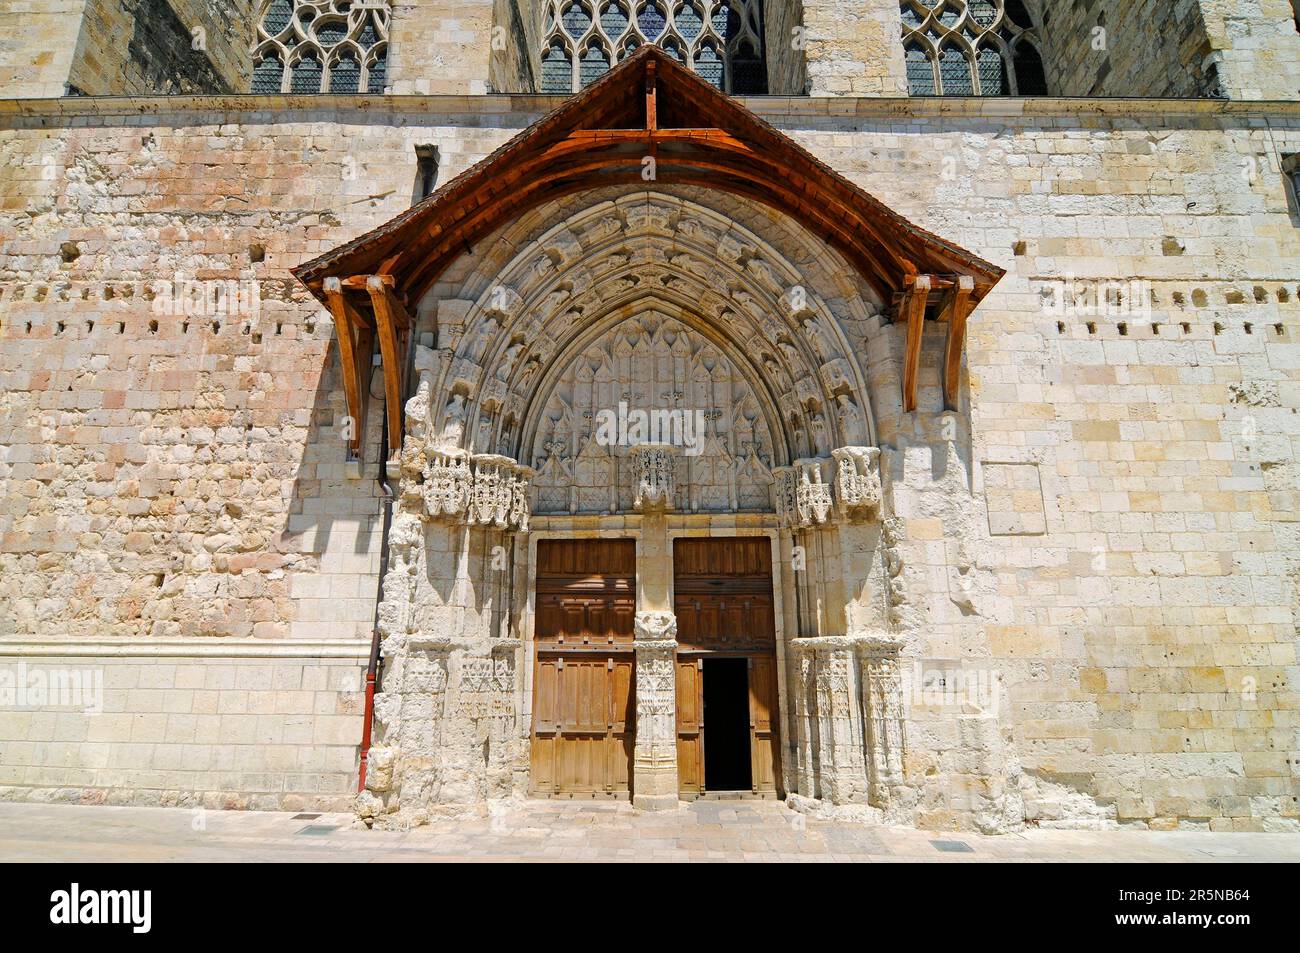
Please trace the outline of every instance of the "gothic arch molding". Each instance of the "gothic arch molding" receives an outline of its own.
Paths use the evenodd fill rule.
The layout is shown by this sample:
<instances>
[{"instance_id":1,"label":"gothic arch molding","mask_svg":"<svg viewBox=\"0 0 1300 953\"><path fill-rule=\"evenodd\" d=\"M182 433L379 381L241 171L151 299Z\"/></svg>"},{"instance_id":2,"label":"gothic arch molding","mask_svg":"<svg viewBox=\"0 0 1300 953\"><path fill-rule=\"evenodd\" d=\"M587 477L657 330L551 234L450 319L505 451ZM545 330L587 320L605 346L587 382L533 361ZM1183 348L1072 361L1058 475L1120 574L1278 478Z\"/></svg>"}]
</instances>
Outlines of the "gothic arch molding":
<instances>
[{"instance_id":1,"label":"gothic arch molding","mask_svg":"<svg viewBox=\"0 0 1300 953\"><path fill-rule=\"evenodd\" d=\"M699 202L660 192L637 192L589 205L527 243L511 229L498 238L501 247L520 250L494 275L496 255L489 249L479 270L465 277L463 288L477 290L477 298L453 308L439 308L439 344L445 347L445 366L431 383L452 399L429 421L434 433L444 433L451 412L465 425L444 436L474 451L528 456L526 425L540 391L564 368L561 359L635 314L656 307L732 353L767 404L767 417L777 421L777 463L784 464L801 455L826 454L834 445L874 443L874 423L863 371L835 310L863 320L878 307L858 297L837 300L834 310L820 291L826 275L807 275L764 239ZM805 261L825 261L826 250L810 243L797 251ZM483 415L493 418L490 441L481 438ZM799 408L794 417L775 408Z\"/></svg>"}]
</instances>

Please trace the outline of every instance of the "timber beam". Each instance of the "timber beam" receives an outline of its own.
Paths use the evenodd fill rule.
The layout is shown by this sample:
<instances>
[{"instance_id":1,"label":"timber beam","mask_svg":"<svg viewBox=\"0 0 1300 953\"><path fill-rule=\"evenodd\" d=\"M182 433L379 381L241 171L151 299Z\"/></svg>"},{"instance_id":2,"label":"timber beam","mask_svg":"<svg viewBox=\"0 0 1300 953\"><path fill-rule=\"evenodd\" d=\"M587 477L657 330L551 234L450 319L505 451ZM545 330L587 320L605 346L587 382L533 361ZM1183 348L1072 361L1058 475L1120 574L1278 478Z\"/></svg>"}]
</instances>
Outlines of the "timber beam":
<instances>
[{"instance_id":1,"label":"timber beam","mask_svg":"<svg viewBox=\"0 0 1300 953\"><path fill-rule=\"evenodd\" d=\"M396 294L392 276L372 275L366 278L366 289L370 295L380 347L383 372L388 433L387 456L391 460L399 453L403 435L403 405L406 389L406 375L409 353L414 330L414 323Z\"/></svg>"},{"instance_id":2,"label":"timber beam","mask_svg":"<svg viewBox=\"0 0 1300 953\"><path fill-rule=\"evenodd\" d=\"M369 381L375 337L373 323L348 301L341 281L336 277L326 277L323 283L323 290L334 322L338 340L341 371L350 424L345 428L348 460L361 460L369 394Z\"/></svg>"},{"instance_id":3,"label":"timber beam","mask_svg":"<svg viewBox=\"0 0 1300 953\"><path fill-rule=\"evenodd\" d=\"M965 345L967 320L975 305L975 280L968 276L962 276L946 295L941 319L948 324L942 371L944 405L946 410L957 410L961 360Z\"/></svg>"},{"instance_id":4,"label":"timber beam","mask_svg":"<svg viewBox=\"0 0 1300 953\"><path fill-rule=\"evenodd\" d=\"M906 324L906 341L903 359L902 380L902 408L904 412L916 411L920 360L922 346L925 314L932 281L929 275L917 275L908 279L910 283L903 297L899 313Z\"/></svg>"}]
</instances>

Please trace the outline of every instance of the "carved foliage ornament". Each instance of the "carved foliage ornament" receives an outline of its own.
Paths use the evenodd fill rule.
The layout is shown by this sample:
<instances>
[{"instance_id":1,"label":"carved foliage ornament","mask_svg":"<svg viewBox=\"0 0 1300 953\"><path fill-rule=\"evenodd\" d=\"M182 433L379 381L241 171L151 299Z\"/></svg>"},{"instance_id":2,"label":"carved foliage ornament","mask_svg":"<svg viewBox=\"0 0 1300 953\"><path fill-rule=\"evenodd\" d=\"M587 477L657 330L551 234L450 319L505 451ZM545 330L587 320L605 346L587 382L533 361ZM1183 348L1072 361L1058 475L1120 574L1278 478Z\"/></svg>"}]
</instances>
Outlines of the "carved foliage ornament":
<instances>
[{"instance_id":1,"label":"carved foliage ornament","mask_svg":"<svg viewBox=\"0 0 1300 953\"><path fill-rule=\"evenodd\" d=\"M675 494L675 473L677 448L671 445L659 444L641 444L634 448L633 453L636 467L637 479L634 508L638 512L664 511L672 507Z\"/></svg>"},{"instance_id":2,"label":"carved foliage ornament","mask_svg":"<svg viewBox=\"0 0 1300 953\"><path fill-rule=\"evenodd\" d=\"M534 472L509 458L488 454L472 455L460 449L430 447L426 451L426 463L423 473L424 514L427 518L461 520L470 525L494 525L498 528L527 533L530 518L529 481Z\"/></svg>"},{"instance_id":3,"label":"carved foliage ornament","mask_svg":"<svg viewBox=\"0 0 1300 953\"><path fill-rule=\"evenodd\" d=\"M880 518L883 493L879 473L879 449L870 447L843 447L832 451L833 460L813 458L797 460L793 466L775 469L777 514L784 525L791 527L813 527L827 524L832 516L834 502L838 502L839 514L848 521L875 520ZM835 474L833 484L825 476L834 464Z\"/></svg>"}]
</instances>

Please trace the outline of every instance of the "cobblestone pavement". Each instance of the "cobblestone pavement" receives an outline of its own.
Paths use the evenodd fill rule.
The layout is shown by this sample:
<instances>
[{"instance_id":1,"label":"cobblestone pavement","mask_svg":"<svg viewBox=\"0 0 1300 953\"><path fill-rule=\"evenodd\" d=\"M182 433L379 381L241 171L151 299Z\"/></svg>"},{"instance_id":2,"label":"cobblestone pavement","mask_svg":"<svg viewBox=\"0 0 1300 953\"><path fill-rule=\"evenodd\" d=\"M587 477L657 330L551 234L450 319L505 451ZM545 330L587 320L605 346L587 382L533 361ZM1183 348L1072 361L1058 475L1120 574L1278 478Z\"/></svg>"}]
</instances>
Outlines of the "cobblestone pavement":
<instances>
[{"instance_id":1,"label":"cobblestone pavement","mask_svg":"<svg viewBox=\"0 0 1300 953\"><path fill-rule=\"evenodd\" d=\"M353 829L351 815L199 811L176 808L86 806L0 803L0 861L248 862L253 861L779 861L819 862L1138 861L1149 862L1300 861L1300 834L1117 831L1101 832L1035 830L1000 837L932 832L805 819L774 801L699 801L673 812L643 815L624 803L581 801L531 801L470 820L444 820L402 833Z\"/></svg>"}]
</instances>

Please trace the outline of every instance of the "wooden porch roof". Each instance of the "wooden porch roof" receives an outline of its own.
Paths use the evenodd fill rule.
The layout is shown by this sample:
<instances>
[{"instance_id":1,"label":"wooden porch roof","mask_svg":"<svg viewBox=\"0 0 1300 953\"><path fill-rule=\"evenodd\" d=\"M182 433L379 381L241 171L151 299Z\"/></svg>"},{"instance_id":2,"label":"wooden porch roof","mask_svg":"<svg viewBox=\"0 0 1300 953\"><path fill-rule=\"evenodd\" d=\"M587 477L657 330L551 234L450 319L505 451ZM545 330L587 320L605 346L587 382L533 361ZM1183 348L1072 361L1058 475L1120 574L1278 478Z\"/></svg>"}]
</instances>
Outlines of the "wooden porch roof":
<instances>
[{"instance_id":1,"label":"wooden porch roof","mask_svg":"<svg viewBox=\"0 0 1300 953\"><path fill-rule=\"evenodd\" d=\"M642 185L646 156L655 158L655 185L694 185L742 196L790 216L841 253L899 319L908 319L909 337L904 377L905 407L913 410L921 328L927 310L952 323L945 376L950 365L954 389L966 316L1004 275L1004 270L906 220L655 46L645 45L597 81L412 208L367 233L291 271L340 321L340 349L345 367L361 367L366 330L379 339L385 367L403 358L412 331L410 315L424 294L459 256L501 227L551 199L609 185ZM404 382L395 368L388 397L391 439L400 440L400 403ZM357 402L365 400L356 380Z\"/></svg>"}]
</instances>

